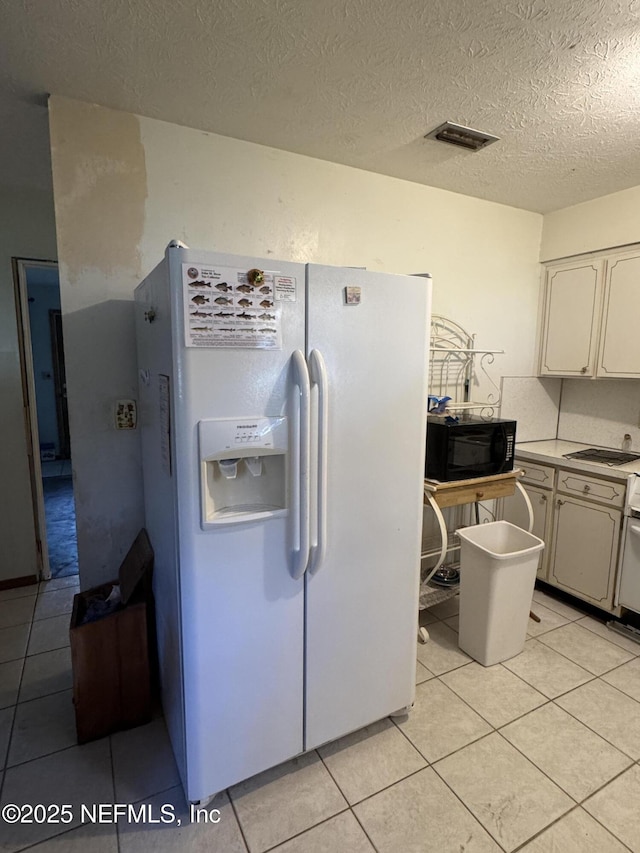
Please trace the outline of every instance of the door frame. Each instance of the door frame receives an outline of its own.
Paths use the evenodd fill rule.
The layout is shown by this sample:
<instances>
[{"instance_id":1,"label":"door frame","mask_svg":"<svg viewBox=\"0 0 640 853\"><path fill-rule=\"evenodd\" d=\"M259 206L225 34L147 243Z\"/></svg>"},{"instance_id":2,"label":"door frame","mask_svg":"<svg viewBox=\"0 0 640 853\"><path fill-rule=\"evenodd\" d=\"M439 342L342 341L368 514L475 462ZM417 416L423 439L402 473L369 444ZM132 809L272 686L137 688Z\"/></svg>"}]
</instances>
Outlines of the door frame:
<instances>
[{"instance_id":1,"label":"door frame","mask_svg":"<svg viewBox=\"0 0 640 853\"><path fill-rule=\"evenodd\" d=\"M31 485L31 490L39 574L41 580L47 580L51 578L47 540L46 522L37 415L37 408L31 334L28 305L27 277L26 270L33 267L58 268L56 261L12 257L13 275L22 384L24 420Z\"/></svg>"}]
</instances>

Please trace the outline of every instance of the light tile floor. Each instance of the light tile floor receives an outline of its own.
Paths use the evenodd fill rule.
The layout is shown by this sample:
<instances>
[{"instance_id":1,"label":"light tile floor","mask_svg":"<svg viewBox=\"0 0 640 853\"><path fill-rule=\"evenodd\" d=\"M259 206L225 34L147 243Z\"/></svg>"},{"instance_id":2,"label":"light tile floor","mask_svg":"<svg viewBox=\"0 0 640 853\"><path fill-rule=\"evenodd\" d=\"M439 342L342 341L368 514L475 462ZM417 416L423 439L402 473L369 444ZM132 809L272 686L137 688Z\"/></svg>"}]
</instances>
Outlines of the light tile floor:
<instances>
[{"instance_id":1,"label":"light tile floor","mask_svg":"<svg viewBox=\"0 0 640 853\"><path fill-rule=\"evenodd\" d=\"M610 632L603 624L575 608L536 590L533 606L542 622L529 622L529 638L520 656L487 669L470 660L457 646L457 599L421 615L432 639L418 649L416 706L409 717L382 721L221 792L194 823L189 818L162 718L158 713L151 723L80 747L76 745L72 702L68 628L75 578L61 578L36 587L0 593L0 793L2 804L68 804L72 807L54 823L34 812L31 824L15 825L0 821L0 852L5 853L27 849L43 853L166 853L190 850L214 853L367 853L522 851L529 853L640 853L640 645ZM116 821L105 811L103 823L91 823L81 805L132 804L136 811Z\"/></svg>"}]
</instances>

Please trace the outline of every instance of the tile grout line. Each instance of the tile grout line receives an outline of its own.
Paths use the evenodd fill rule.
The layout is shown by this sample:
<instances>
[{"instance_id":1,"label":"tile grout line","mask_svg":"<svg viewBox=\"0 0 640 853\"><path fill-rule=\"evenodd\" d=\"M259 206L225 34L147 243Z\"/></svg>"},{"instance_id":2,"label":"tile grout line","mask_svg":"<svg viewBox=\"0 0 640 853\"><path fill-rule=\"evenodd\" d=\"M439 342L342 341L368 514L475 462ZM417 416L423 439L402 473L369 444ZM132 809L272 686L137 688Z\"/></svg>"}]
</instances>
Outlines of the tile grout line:
<instances>
[{"instance_id":1,"label":"tile grout line","mask_svg":"<svg viewBox=\"0 0 640 853\"><path fill-rule=\"evenodd\" d=\"M555 780L531 758L524 753L519 747L507 739L501 730L496 730L496 734L500 735L504 742L514 749L530 764L558 789L572 800L574 806L580 806L583 801L578 800L571 794L562 787L560 783ZM567 814L568 812L563 813Z\"/></svg>"},{"instance_id":2,"label":"tile grout line","mask_svg":"<svg viewBox=\"0 0 640 853\"><path fill-rule=\"evenodd\" d=\"M510 853L504 845L499 841L495 837L476 816L471 809L442 776L438 771L435 765L449 756L443 756L443 758L430 765L432 770L436 773L437 777L461 804L471 817L481 828L485 834L497 844L504 853ZM484 735L471 743L477 743L481 740L490 736L495 733L495 730ZM456 754L452 752L450 755ZM467 746L472 745L467 743ZM464 749L464 746L459 749ZM458 753L460 750L456 750Z\"/></svg>"},{"instance_id":3,"label":"tile grout line","mask_svg":"<svg viewBox=\"0 0 640 853\"><path fill-rule=\"evenodd\" d=\"M604 788L617 778L625 773L636 764L636 760L626 752L610 742L602 735L592 729L580 720L574 717L570 714L577 722L582 724L594 734L602 739L610 746L615 749L631 761L631 764L629 765L595 790L582 800L578 801L557 782L554 780L530 758L521 751L518 747L513 744L502 734L501 729L512 723L522 719L540 708L550 704L555 704L554 700L545 696L546 701L535 708L533 708L523 714L504 724L500 727L496 727L488 720L480 714L480 712L461 696L441 679L441 675L445 675L448 673L442 673L436 677L442 684L453 692L461 701L489 725L490 725L493 731L471 741L464 746L433 762L427 764L435 771L445 784L448 784L446 782L438 772L436 765L441 761L455 754L468 746L478 743L481 740L493 733L499 734L505 743L513 747L528 763L545 777L549 781L573 801L575 805L574 808L580 808L585 801ZM599 680L600 676L594 675L590 673L593 677L583 684L577 686L574 690L578 689L585 684L591 683L596 680ZM428 761L426 757L410 739L404 732L402 732L413 746L417 749L424 758ZM534 689L533 685L530 685L516 673L511 673L514 675L526 684ZM563 814L556 820L560 820L573 810L573 808ZM448 672L452 672L462 668L461 667L457 667ZM483 827L493 839L494 837L483 825ZM545 831L548 827L544 827L538 834L540 834ZM528 838L523 844L531 842L531 838ZM465 807L470 811L464 802L465 801L460 800ZM613 835L616 835L605 827L604 828ZM507 667L502 667L509 672L511 672ZM470 812L479 823L481 822ZM562 710L566 710L557 705L555 705ZM542 691L537 691L541 695L545 695L540 692ZM575 664L575 660L571 662ZM498 843L495 837L494 840ZM573 691L566 691L569 693ZM427 681L422 683L428 683ZM560 694L563 695L568 695L566 694ZM453 791L454 795L455 791Z\"/></svg>"},{"instance_id":4,"label":"tile grout line","mask_svg":"<svg viewBox=\"0 0 640 853\"><path fill-rule=\"evenodd\" d=\"M609 670L606 670L601 673L594 673L583 665L571 658L563 652L544 642L541 638L542 637L546 636L556 630L560 630L567 626L561 626L553 630L532 638L537 640L550 649L563 657L567 660L594 676L594 678L598 678L631 661L635 659L633 657L629 660L621 662L623 664L617 664ZM597 637L605 642L611 642L606 640L593 632L589 632L594 636ZM625 652L622 648L612 643L611 644L615 648Z\"/></svg>"},{"instance_id":5,"label":"tile grout line","mask_svg":"<svg viewBox=\"0 0 640 853\"><path fill-rule=\"evenodd\" d=\"M445 756L433 764L432 767L442 781L460 801L489 836L507 853L514 853L528 843L555 823L563 818L576 808L580 808L580 804L555 782L530 759L518 750L517 750L528 763L563 793L567 795L572 801L573 805L568 811L564 812L556 819L549 824L545 826L533 836L527 838L516 848L512 851L507 850L504 846L484 824L473 813L470 808L449 785L439 772L436 765L451 756ZM499 735L507 745L513 746L501 733L498 729L494 729L494 731L475 741L467 746L477 743L481 740L495 734Z\"/></svg>"},{"instance_id":6,"label":"tile grout line","mask_svg":"<svg viewBox=\"0 0 640 853\"><path fill-rule=\"evenodd\" d=\"M22 683L26 662L26 652L28 648L31 637L35 612L35 602L32 612L32 618L29 624L29 628L25 650L25 654L22 659L22 666L18 683L18 689L16 695L16 700L13 706L14 709L7 746L6 755L3 764L4 771L3 774L2 786L0 786L0 796L1 798L9 767L9 758L14 736L14 732L20 693L22 687Z\"/></svg>"},{"instance_id":7,"label":"tile grout line","mask_svg":"<svg viewBox=\"0 0 640 853\"><path fill-rule=\"evenodd\" d=\"M518 853L534 840L538 838L549 829L575 812L583 812L589 816L609 834L618 841L619 841L626 851L633 853L630 848L615 835L611 830L606 827L590 814L583 809L582 805L578 804L564 814L560 816L547 826L513 850L512 853Z\"/></svg>"},{"instance_id":8,"label":"tile grout line","mask_svg":"<svg viewBox=\"0 0 640 853\"><path fill-rule=\"evenodd\" d=\"M629 642L633 642L636 647L637 645L638 651L636 652L632 652L624 646L616 642L612 639L608 639L592 629L589 625L580 625L577 627L581 627L604 640L636 657L640 656L640 643L629 640ZM595 618L587 614L584 618L589 618L593 619ZM583 620L577 620L578 623ZM615 632L611 631L609 632L613 634ZM571 624L577 624L576 622ZM621 639L625 639L622 636Z\"/></svg>"},{"instance_id":9,"label":"tile grout line","mask_svg":"<svg viewBox=\"0 0 640 853\"><path fill-rule=\"evenodd\" d=\"M592 677L584 681L574 687L570 688L566 691L560 693L555 696L549 696L541 690L541 688L537 687L529 682L522 674L515 672L508 667L504 667L510 672L520 678L523 682L543 695L551 702L552 702L556 699L566 695L573 690L590 683L599 678L586 670L583 670Z\"/></svg>"},{"instance_id":10,"label":"tile grout line","mask_svg":"<svg viewBox=\"0 0 640 853\"><path fill-rule=\"evenodd\" d=\"M320 760L324 767L343 797L346 803L349 810L360 827L374 850L377 851L378 849L375 845L367 832L365 828L360 821L354 811L353 806L358 804L352 804L348 799L345 793L342 789L338 781L332 772L321 754L319 749L315 749L316 752ZM392 718L388 717L382 719L388 719L393 722ZM381 792L377 791L376 794ZM332 816L335 817L336 815Z\"/></svg>"},{"instance_id":11,"label":"tile grout line","mask_svg":"<svg viewBox=\"0 0 640 853\"><path fill-rule=\"evenodd\" d=\"M461 696L451 687L442 680L440 675L436 677L442 685L453 693L465 705L495 731L498 731L498 727L480 713L480 711L473 707L468 700ZM507 722L502 724L502 726L507 725L520 719L538 708L542 707L552 701L538 690L531 685L527 684L523 679L519 679L528 687L535 690L546 700L540 704L522 713ZM457 671L460 667L455 670L450 670L449 672ZM447 675L450 673L442 673L442 675ZM514 672L512 674L519 678Z\"/></svg>"},{"instance_id":12,"label":"tile grout line","mask_svg":"<svg viewBox=\"0 0 640 853\"><path fill-rule=\"evenodd\" d=\"M614 748L632 760L634 764L640 762L640 757L636 759L623 749L610 741L604 735L599 733L588 724L579 718L572 712L558 704L557 707L570 715L575 720L583 725L593 733L600 737L610 746ZM571 693L576 691L587 684L591 684L595 681L601 680L599 676L583 685L581 685L556 698L563 698ZM626 697L637 703L640 707L640 703L628 696ZM615 689L612 685L608 685L608 682L602 682L606 685ZM619 691L623 697L627 695ZM556 700L550 700L555 704L556 704Z\"/></svg>"},{"instance_id":13,"label":"tile grout line","mask_svg":"<svg viewBox=\"0 0 640 853\"><path fill-rule=\"evenodd\" d=\"M232 797L230 788L224 789L233 813L239 830L242 841L245 847L246 853L250 853L250 850L247 839L234 802ZM187 801L187 807L189 807L189 803Z\"/></svg>"},{"instance_id":14,"label":"tile grout line","mask_svg":"<svg viewBox=\"0 0 640 853\"><path fill-rule=\"evenodd\" d=\"M508 722L503 724L499 727L495 727L492 723L480 714L480 712L441 679L441 675L447 675L449 673L443 673L435 677L446 687L450 690L469 708L489 725L491 726L494 731L499 731L500 728L503 728L507 725L521 719L525 716L533 711L543 707L547 704L551 703L556 704L556 699L562 698L579 689L589 684L591 684L595 681L601 680L601 676L590 673L593 677L562 694L553 698L545 697L546 701L540 705L514 718ZM620 752L629 758L635 763L640 762L640 758L636 759L627 752L609 741L608 739L598 732L593 729L573 714L560 706L561 705L555 705L561 710L563 710L571 715L575 720L583 725L587 728L594 734L602 738L607 744ZM618 692L635 702L640 706L640 702L629 696L622 691L618 690L614 685L609 685L608 682L602 682ZM533 689L537 690L537 692L544 696L542 692L527 682L516 673L514 673L506 667L503 667L506 669L526 684ZM463 667L457 667L452 670L448 672L452 672L462 668ZM569 661L575 664L575 661ZM608 671L602 674L608 674ZM499 665L503 665L502 661ZM421 682L425 684L429 682ZM470 743L477 742L478 738L477 740ZM560 656L564 657L566 656L562 655ZM571 659L565 658L569 660Z\"/></svg>"},{"instance_id":15,"label":"tile grout line","mask_svg":"<svg viewBox=\"0 0 640 853\"><path fill-rule=\"evenodd\" d=\"M20 699L20 692L22 688L22 684L21 684L18 695L18 699L16 702L16 707L21 705L25 705L31 702L35 702L40 700L45 699L51 696L58 695L66 692L72 689L72 685L68 687L63 688L59 690L54 690L48 693L33 697L25 699ZM24 670L23 673L24 676Z\"/></svg>"},{"instance_id":16,"label":"tile grout line","mask_svg":"<svg viewBox=\"0 0 640 853\"><path fill-rule=\"evenodd\" d=\"M338 816L344 814L351 812L351 808L347 804L347 807L334 814L303 830L267 848L263 851L257 851L257 853L272 853L270 852L276 850L281 846L288 843L293 840L299 838L306 833L328 822ZM378 850L374 846L374 850Z\"/></svg>"}]
</instances>

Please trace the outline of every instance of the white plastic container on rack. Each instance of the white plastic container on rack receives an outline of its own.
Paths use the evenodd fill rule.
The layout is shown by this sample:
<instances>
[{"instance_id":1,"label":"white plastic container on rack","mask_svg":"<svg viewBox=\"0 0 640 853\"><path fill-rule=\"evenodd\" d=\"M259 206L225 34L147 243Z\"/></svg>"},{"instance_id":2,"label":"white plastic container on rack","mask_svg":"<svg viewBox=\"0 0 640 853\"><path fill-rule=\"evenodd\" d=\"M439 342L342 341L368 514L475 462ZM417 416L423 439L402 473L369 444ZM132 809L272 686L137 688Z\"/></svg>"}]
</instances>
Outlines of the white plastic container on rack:
<instances>
[{"instance_id":1,"label":"white plastic container on rack","mask_svg":"<svg viewBox=\"0 0 640 853\"><path fill-rule=\"evenodd\" d=\"M497 521L458 530L461 542L461 555L459 647L484 666L490 666L520 654L524 647L537 569L539 552L544 548L544 542L537 537L506 521Z\"/></svg>"}]
</instances>

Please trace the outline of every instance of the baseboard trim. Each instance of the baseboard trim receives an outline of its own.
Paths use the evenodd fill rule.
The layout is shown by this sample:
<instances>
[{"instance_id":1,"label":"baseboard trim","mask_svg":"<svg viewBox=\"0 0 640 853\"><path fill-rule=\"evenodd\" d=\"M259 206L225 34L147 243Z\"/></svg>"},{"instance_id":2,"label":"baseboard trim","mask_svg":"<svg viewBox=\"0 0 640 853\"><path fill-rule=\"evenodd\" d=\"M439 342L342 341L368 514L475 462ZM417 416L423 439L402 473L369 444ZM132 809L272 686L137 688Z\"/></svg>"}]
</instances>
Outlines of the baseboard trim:
<instances>
[{"instance_id":1,"label":"baseboard trim","mask_svg":"<svg viewBox=\"0 0 640 853\"><path fill-rule=\"evenodd\" d=\"M38 583L38 579L36 575L25 576L1 580L0 581L0 591L32 585Z\"/></svg>"}]
</instances>

